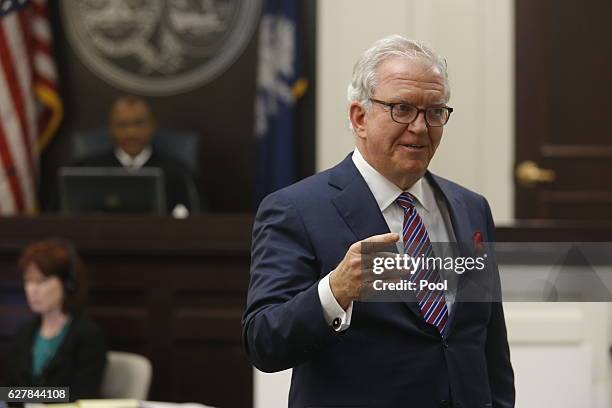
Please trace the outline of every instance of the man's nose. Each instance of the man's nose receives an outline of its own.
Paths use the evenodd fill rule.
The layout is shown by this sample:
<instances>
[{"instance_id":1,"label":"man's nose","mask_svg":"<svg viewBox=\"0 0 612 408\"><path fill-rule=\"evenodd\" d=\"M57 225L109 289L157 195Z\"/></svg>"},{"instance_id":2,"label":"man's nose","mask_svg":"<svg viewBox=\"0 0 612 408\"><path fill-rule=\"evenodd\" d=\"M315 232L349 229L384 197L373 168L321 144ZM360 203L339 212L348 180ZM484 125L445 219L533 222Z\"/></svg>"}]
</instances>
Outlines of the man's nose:
<instances>
[{"instance_id":1,"label":"man's nose","mask_svg":"<svg viewBox=\"0 0 612 408\"><path fill-rule=\"evenodd\" d=\"M139 136L140 134L141 133L139 128L137 127L132 126L128 128L126 128L125 135L128 137L133 138Z\"/></svg>"},{"instance_id":2,"label":"man's nose","mask_svg":"<svg viewBox=\"0 0 612 408\"><path fill-rule=\"evenodd\" d=\"M427 132L428 129L425 117L425 113L424 111L420 111L417 115L413 122L410 123L408 127L412 132L417 133L422 133Z\"/></svg>"}]
</instances>

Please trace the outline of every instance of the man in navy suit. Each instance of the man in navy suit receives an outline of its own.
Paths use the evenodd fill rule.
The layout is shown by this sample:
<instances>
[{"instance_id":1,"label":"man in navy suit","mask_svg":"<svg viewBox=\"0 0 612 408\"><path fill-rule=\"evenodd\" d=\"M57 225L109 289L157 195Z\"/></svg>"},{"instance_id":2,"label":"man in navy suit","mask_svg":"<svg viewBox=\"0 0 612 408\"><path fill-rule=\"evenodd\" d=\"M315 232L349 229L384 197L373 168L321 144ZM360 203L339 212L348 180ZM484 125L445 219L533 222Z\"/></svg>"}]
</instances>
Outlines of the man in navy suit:
<instances>
[{"instance_id":1,"label":"man in navy suit","mask_svg":"<svg viewBox=\"0 0 612 408\"><path fill-rule=\"evenodd\" d=\"M363 276L360 247L363 242L392 243L401 239L407 252L413 244L429 248L432 242L470 242L493 241L494 225L486 198L427 171L452 110L447 104L450 94L445 60L427 46L397 35L378 40L356 63L348 92L350 122L357 148L338 165L265 197L256 215L253 233L251 276L246 309L242 323L244 344L254 366L267 373L293 368L289 407L514 407L515 393L502 302L460 302L465 278L456 275L456 284L438 294L420 292L414 302L362 302ZM440 282L443 276L436 268L426 271L428 278ZM499 291L499 275L495 267L486 270Z\"/></svg>"}]
</instances>

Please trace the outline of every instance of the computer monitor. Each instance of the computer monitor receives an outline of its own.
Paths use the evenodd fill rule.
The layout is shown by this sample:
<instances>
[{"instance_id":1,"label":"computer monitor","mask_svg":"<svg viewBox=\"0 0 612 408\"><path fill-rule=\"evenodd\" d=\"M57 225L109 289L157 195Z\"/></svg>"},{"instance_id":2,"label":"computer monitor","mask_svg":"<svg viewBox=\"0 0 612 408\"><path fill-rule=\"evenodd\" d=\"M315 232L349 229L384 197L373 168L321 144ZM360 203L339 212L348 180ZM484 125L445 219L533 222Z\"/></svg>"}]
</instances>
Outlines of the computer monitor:
<instances>
[{"instance_id":1,"label":"computer monitor","mask_svg":"<svg viewBox=\"0 0 612 408\"><path fill-rule=\"evenodd\" d=\"M88 213L140 213L160 215L166 214L166 208L164 182L164 176L161 168L148 167L135 170L113 167L61 167L59 173L60 208L63 213L73 214Z\"/></svg>"}]
</instances>

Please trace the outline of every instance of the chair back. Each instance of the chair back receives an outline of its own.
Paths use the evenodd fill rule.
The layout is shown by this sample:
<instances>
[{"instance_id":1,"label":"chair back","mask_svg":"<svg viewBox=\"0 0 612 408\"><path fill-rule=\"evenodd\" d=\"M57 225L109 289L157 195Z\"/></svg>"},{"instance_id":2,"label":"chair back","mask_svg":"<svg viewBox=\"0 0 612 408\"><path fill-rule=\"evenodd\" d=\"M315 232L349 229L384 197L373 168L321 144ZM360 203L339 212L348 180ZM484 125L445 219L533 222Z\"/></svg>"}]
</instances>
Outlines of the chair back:
<instances>
[{"instance_id":1,"label":"chair back","mask_svg":"<svg viewBox=\"0 0 612 408\"><path fill-rule=\"evenodd\" d=\"M159 128L155 133L152 139L151 143L155 150L173 158L189 168L193 175L197 175L200 173L198 156L199 152L199 135L195 132L185 132ZM112 147L112 143L110 138L106 129L96 129L88 131L81 131L75 132L72 136L71 144L72 150L72 161L78 161L92 155L106 151Z\"/></svg>"},{"instance_id":2,"label":"chair back","mask_svg":"<svg viewBox=\"0 0 612 408\"><path fill-rule=\"evenodd\" d=\"M150 362L146 357L132 353L117 351L109 351L107 354L107 364L104 375L101 390L101 397L107 399L129 399L146 400L148 395L152 372L152 367Z\"/></svg>"}]
</instances>

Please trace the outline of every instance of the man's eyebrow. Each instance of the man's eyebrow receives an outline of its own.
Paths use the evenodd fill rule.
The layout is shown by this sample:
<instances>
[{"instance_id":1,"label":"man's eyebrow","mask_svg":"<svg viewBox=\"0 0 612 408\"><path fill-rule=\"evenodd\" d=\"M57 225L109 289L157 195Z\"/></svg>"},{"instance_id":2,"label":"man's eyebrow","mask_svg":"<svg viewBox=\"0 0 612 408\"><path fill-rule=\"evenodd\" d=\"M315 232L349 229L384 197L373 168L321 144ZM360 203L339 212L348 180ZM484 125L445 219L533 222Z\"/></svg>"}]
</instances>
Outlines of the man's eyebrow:
<instances>
[{"instance_id":1,"label":"man's eyebrow","mask_svg":"<svg viewBox=\"0 0 612 408\"><path fill-rule=\"evenodd\" d=\"M413 102L410 101L400 97L394 98L396 97L392 97L387 101L385 102L396 104L405 104L417 107L419 106ZM446 102L442 101L435 101L433 102L428 104L424 107L430 107L434 108L439 107L446 107Z\"/></svg>"},{"instance_id":2,"label":"man's eyebrow","mask_svg":"<svg viewBox=\"0 0 612 408\"><path fill-rule=\"evenodd\" d=\"M406 99L405 97L401 97L397 96L398 97L390 97L387 102L392 103L405 104L414 105L414 102L411 101Z\"/></svg>"},{"instance_id":3,"label":"man's eyebrow","mask_svg":"<svg viewBox=\"0 0 612 408\"><path fill-rule=\"evenodd\" d=\"M446 100L442 99L435 99L437 100L432 100L428 105L428 106L437 107L435 106L441 107L446 106L447 102Z\"/></svg>"}]
</instances>

